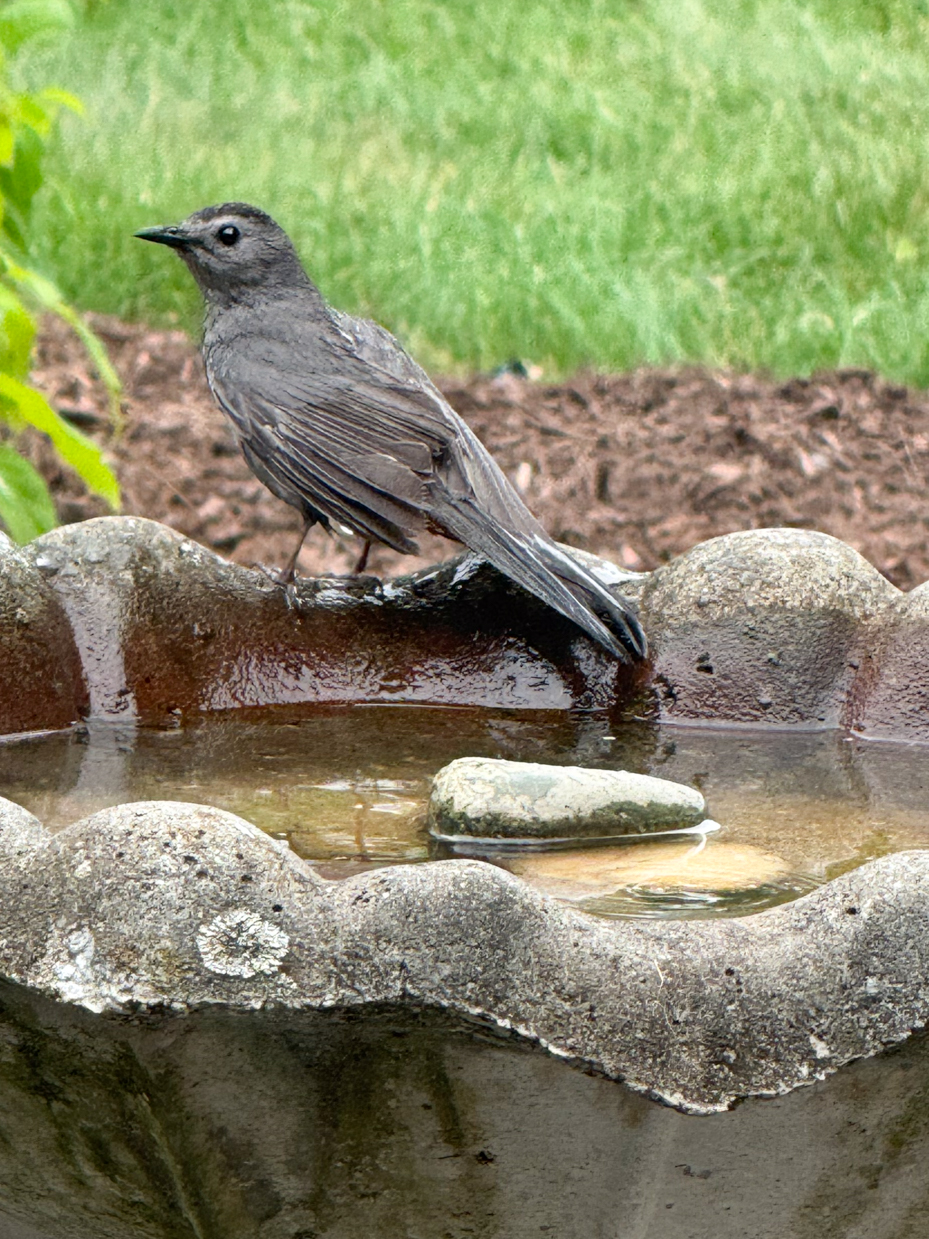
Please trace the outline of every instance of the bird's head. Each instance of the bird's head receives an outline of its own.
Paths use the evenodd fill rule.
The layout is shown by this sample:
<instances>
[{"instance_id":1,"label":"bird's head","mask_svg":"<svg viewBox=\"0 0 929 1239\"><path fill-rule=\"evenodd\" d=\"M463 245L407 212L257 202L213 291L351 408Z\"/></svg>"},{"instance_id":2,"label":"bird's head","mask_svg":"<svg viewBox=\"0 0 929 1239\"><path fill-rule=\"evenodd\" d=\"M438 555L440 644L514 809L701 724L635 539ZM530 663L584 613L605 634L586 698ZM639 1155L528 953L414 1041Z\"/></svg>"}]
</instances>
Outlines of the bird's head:
<instances>
[{"instance_id":1,"label":"bird's head","mask_svg":"<svg viewBox=\"0 0 929 1239\"><path fill-rule=\"evenodd\" d=\"M284 291L310 284L290 239L269 215L253 206L234 202L200 209L179 224L142 229L134 235L141 239L166 245L176 250L187 265L208 302L238 301L248 297L249 290Z\"/></svg>"}]
</instances>

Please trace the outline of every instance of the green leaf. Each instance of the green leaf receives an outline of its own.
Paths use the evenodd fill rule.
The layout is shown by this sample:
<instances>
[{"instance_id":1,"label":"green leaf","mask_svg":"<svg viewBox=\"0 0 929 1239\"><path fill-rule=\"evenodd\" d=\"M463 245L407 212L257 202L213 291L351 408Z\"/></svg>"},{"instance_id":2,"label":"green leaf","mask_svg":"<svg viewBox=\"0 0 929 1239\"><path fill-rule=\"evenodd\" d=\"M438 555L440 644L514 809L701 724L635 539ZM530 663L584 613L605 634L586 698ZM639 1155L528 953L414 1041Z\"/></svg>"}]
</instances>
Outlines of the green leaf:
<instances>
[{"instance_id":1,"label":"green leaf","mask_svg":"<svg viewBox=\"0 0 929 1239\"><path fill-rule=\"evenodd\" d=\"M56 87L44 88L37 97L57 106L65 107L79 115L84 115L84 107L82 101L76 96L69 92Z\"/></svg>"},{"instance_id":2,"label":"green leaf","mask_svg":"<svg viewBox=\"0 0 929 1239\"><path fill-rule=\"evenodd\" d=\"M12 289L0 284L0 371L24 380L29 374L32 347L36 332L35 321L22 304L21 300Z\"/></svg>"},{"instance_id":3,"label":"green leaf","mask_svg":"<svg viewBox=\"0 0 929 1239\"><path fill-rule=\"evenodd\" d=\"M9 445L0 443L0 517L13 541L23 544L55 527L57 520L55 509L44 480L34 467Z\"/></svg>"},{"instance_id":4,"label":"green leaf","mask_svg":"<svg viewBox=\"0 0 929 1239\"><path fill-rule=\"evenodd\" d=\"M10 111L10 118L21 132L23 127L33 128L41 137L46 137L51 129L52 117L47 109L41 106L37 97L24 94L13 96L13 105Z\"/></svg>"},{"instance_id":5,"label":"green leaf","mask_svg":"<svg viewBox=\"0 0 929 1239\"><path fill-rule=\"evenodd\" d=\"M9 254L0 247L0 262L10 279L29 293L41 307L66 321L81 339L107 389L109 397L111 422L117 435L122 432L123 422L120 400L121 384L102 343L77 312L63 298L53 283L37 273L16 263Z\"/></svg>"},{"instance_id":6,"label":"green leaf","mask_svg":"<svg viewBox=\"0 0 929 1239\"><path fill-rule=\"evenodd\" d=\"M118 482L98 447L58 415L40 393L26 384L36 325L20 294L68 322L83 342L108 390L114 431L121 429L120 384L102 344L50 281L16 262L4 246L0 246L0 420L18 429L28 423L49 437L61 458L75 469L87 486L118 510L120 499ZM28 252L28 229L33 199L42 182L42 159L45 139L61 106L80 112L80 101L56 87L34 94L12 93L7 76L7 55L29 40L72 28L75 15L69 0L0 0L0 231L22 252ZM24 542L55 526L55 510L42 477L11 446L0 442L0 519L17 541Z\"/></svg>"},{"instance_id":7,"label":"green leaf","mask_svg":"<svg viewBox=\"0 0 929 1239\"><path fill-rule=\"evenodd\" d=\"M19 248L24 249L26 244L21 213L13 206L11 201L7 201L0 228ZM0 168L0 195L3 191L3 175L9 170Z\"/></svg>"},{"instance_id":8,"label":"green leaf","mask_svg":"<svg viewBox=\"0 0 929 1239\"><path fill-rule=\"evenodd\" d=\"M42 184L42 161L44 150L43 140L34 130L28 128L19 130L16 140L12 165L7 167L0 166L0 192L5 200L6 209L3 216L2 229L22 249L26 248L24 235L31 211L34 196Z\"/></svg>"},{"instance_id":9,"label":"green leaf","mask_svg":"<svg viewBox=\"0 0 929 1239\"><path fill-rule=\"evenodd\" d=\"M6 51L15 51L24 43L39 36L61 33L74 27L75 14L67 0L14 0L0 9L0 43Z\"/></svg>"},{"instance_id":10,"label":"green leaf","mask_svg":"<svg viewBox=\"0 0 929 1239\"><path fill-rule=\"evenodd\" d=\"M111 424L116 439L122 432L124 423L121 401L122 385L100 339L87 325L79 314L70 305L59 300L54 311L61 318L71 326L83 344L108 392Z\"/></svg>"},{"instance_id":11,"label":"green leaf","mask_svg":"<svg viewBox=\"0 0 929 1239\"><path fill-rule=\"evenodd\" d=\"M13 129L7 121L0 120L0 164L9 165L12 161L14 153L14 136Z\"/></svg>"},{"instance_id":12,"label":"green leaf","mask_svg":"<svg viewBox=\"0 0 929 1239\"><path fill-rule=\"evenodd\" d=\"M101 451L93 442L70 425L55 412L39 392L7 374L0 374L0 396L13 405L21 419L49 436L60 456L75 469L88 487L104 498L113 510L119 510L120 494L117 479L104 460Z\"/></svg>"},{"instance_id":13,"label":"green leaf","mask_svg":"<svg viewBox=\"0 0 929 1239\"><path fill-rule=\"evenodd\" d=\"M0 259L11 279L30 294L42 308L54 313L58 313L58 307L63 303L61 296L56 287L50 280L36 272L19 264L7 254L0 250Z\"/></svg>"}]
</instances>

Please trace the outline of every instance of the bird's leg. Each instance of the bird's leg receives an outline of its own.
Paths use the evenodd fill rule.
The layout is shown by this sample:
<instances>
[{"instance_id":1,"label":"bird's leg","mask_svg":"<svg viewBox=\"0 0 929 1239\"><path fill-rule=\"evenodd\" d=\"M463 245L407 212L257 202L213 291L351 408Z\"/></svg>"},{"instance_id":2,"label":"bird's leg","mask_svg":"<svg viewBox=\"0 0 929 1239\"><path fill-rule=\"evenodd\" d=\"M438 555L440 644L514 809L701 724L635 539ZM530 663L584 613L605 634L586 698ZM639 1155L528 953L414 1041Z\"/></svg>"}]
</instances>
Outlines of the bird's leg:
<instances>
[{"instance_id":1,"label":"bird's leg","mask_svg":"<svg viewBox=\"0 0 929 1239\"><path fill-rule=\"evenodd\" d=\"M289 598L293 595L297 561L308 533L317 520L310 515L305 520L302 532L293 554L287 564L280 572L277 579L279 584L285 587Z\"/></svg>"},{"instance_id":2,"label":"bird's leg","mask_svg":"<svg viewBox=\"0 0 929 1239\"><path fill-rule=\"evenodd\" d=\"M367 565L368 558L372 543L370 539L366 540L361 554L353 570L353 575L359 575L363 573Z\"/></svg>"}]
</instances>

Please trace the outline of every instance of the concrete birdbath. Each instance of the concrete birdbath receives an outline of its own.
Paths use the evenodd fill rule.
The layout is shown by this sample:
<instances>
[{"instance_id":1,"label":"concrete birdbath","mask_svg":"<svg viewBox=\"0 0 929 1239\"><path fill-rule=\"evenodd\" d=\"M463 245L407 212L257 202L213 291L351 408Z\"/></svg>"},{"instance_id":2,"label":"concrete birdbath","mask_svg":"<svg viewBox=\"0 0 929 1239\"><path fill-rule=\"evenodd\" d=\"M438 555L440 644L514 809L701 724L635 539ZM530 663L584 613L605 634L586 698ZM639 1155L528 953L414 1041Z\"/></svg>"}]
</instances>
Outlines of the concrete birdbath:
<instances>
[{"instance_id":1,"label":"concrete birdbath","mask_svg":"<svg viewBox=\"0 0 929 1239\"><path fill-rule=\"evenodd\" d=\"M469 556L401 581L303 581L294 606L263 575L231 565L159 524L109 517L57 530L20 550L0 538L0 1238L500 1236L896 1236L924 1234L929 1217L924 1181L929 993L929 814L926 766L929 616L921 587L904 596L845 544L808 531L766 530L713 539L651 574L634 576L596 560L602 579L637 597L654 656L648 668L621 668L558 618ZM444 831L426 832L432 776L463 756L647 775L694 789L721 830L587 845L457 852Z\"/></svg>"}]
</instances>

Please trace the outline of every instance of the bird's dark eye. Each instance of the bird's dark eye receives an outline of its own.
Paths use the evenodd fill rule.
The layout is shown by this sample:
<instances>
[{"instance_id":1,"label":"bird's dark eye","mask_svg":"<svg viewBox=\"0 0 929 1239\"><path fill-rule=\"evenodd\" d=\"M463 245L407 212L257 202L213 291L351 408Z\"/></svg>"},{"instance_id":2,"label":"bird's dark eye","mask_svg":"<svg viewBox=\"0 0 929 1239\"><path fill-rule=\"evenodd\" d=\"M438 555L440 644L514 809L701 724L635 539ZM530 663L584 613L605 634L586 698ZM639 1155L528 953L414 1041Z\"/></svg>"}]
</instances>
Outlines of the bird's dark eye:
<instances>
[{"instance_id":1,"label":"bird's dark eye","mask_svg":"<svg viewBox=\"0 0 929 1239\"><path fill-rule=\"evenodd\" d=\"M238 240L240 236L240 230L232 225L225 225L216 233L217 237L222 244L228 247L233 246Z\"/></svg>"}]
</instances>

